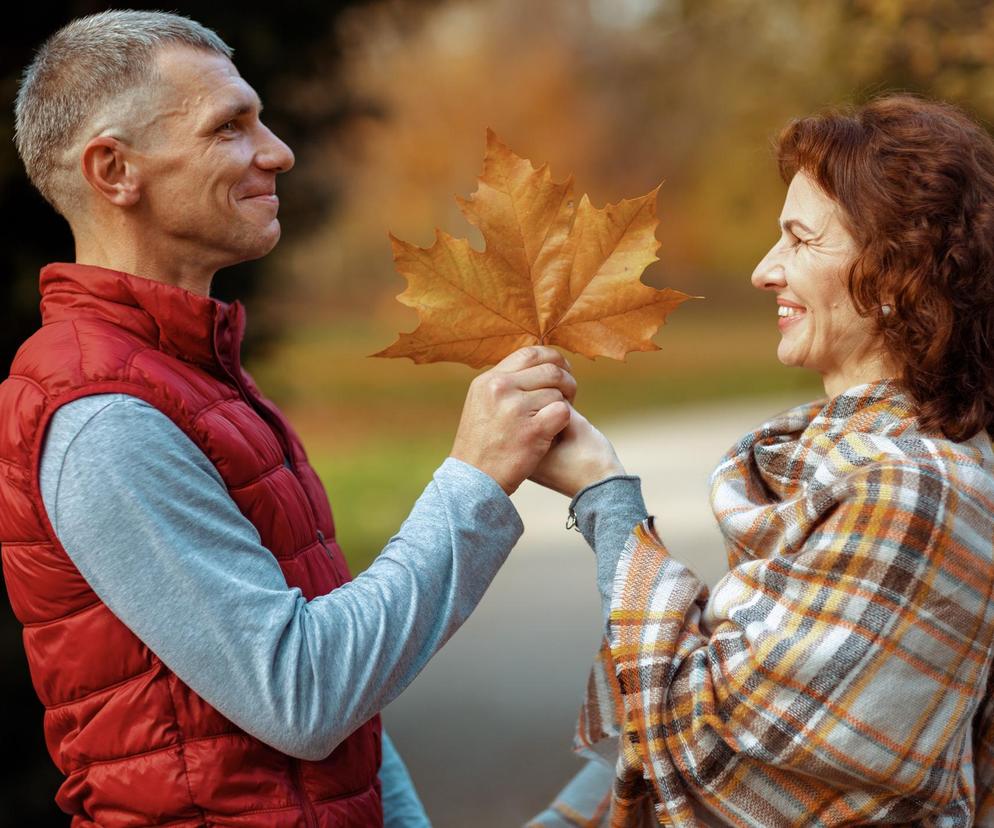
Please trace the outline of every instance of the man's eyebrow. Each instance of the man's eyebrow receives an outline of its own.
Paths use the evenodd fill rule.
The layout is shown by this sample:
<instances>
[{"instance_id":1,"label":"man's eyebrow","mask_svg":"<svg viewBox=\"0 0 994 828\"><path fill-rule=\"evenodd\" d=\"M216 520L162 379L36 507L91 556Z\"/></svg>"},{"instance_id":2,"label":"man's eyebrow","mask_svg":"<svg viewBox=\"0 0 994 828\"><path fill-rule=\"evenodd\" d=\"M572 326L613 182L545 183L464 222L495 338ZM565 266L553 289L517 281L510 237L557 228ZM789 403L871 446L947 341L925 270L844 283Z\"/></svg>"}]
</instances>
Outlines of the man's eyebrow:
<instances>
[{"instance_id":1,"label":"man's eyebrow","mask_svg":"<svg viewBox=\"0 0 994 828\"><path fill-rule=\"evenodd\" d=\"M252 102L243 102L231 105L218 111L213 115L211 120L219 123L223 123L229 120L237 118L256 110L260 115L264 108L261 100L257 98Z\"/></svg>"},{"instance_id":2,"label":"man's eyebrow","mask_svg":"<svg viewBox=\"0 0 994 828\"><path fill-rule=\"evenodd\" d=\"M815 231L814 231L798 219L787 219L789 220L780 222L780 227L784 230L792 232L795 227L800 229L809 235L815 236Z\"/></svg>"}]
</instances>

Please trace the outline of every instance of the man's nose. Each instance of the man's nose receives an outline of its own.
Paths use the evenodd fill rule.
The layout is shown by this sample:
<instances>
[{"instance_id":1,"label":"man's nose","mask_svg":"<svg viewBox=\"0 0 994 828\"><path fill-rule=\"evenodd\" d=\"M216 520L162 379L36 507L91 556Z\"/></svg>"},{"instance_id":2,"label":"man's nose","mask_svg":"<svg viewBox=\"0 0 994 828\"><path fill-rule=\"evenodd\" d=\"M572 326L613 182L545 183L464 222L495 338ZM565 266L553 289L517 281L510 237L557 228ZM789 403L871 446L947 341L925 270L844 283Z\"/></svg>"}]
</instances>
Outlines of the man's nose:
<instances>
[{"instance_id":1,"label":"man's nose","mask_svg":"<svg viewBox=\"0 0 994 828\"><path fill-rule=\"evenodd\" d=\"M778 246L774 245L767 253L754 269L751 278L752 285L758 289L773 290L783 287L785 283L785 276L783 264L779 255Z\"/></svg>"},{"instance_id":2,"label":"man's nose","mask_svg":"<svg viewBox=\"0 0 994 828\"><path fill-rule=\"evenodd\" d=\"M279 138L267 127L263 126L264 138L262 146L256 155L256 162L260 167L280 173L284 173L292 169L295 161L294 154L288 145Z\"/></svg>"}]
</instances>

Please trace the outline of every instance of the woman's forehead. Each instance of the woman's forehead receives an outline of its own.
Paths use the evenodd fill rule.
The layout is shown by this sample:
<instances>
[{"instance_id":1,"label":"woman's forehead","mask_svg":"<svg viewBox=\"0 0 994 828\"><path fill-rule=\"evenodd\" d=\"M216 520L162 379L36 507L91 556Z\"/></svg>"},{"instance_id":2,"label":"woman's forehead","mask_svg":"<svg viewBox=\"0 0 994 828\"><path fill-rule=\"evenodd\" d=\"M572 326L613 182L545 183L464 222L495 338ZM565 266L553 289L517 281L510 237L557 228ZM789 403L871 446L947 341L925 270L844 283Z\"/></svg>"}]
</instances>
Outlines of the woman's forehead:
<instances>
[{"instance_id":1,"label":"woman's forehead","mask_svg":"<svg viewBox=\"0 0 994 828\"><path fill-rule=\"evenodd\" d=\"M810 176L803 171L799 171L794 176L789 185L781 216L781 226L793 221L799 221L819 232L834 223L839 223L838 214L839 204L824 192Z\"/></svg>"}]
</instances>

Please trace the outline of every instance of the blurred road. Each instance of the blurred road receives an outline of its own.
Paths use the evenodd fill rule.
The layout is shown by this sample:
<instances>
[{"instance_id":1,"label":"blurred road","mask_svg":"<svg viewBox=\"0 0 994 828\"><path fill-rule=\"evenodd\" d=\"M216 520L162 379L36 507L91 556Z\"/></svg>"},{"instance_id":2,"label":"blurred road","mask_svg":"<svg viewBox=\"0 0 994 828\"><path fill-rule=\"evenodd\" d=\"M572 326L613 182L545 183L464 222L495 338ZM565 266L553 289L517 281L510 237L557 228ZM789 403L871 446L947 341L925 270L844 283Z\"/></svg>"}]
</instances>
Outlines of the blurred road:
<instances>
[{"instance_id":1,"label":"blurred road","mask_svg":"<svg viewBox=\"0 0 994 828\"><path fill-rule=\"evenodd\" d=\"M401 697L384 712L385 725L403 755L435 828L493 828L519 825L538 812L581 764L570 752L575 718L600 633L599 604L594 583L594 557L578 532L566 532L567 500L527 482L513 497L527 529L475 613ZM670 551L712 585L725 571L724 549L708 503L708 476L721 455L746 431L800 399L770 398L708 405L615 425L606 429L628 471L642 477L646 502Z\"/></svg>"}]
</instances>

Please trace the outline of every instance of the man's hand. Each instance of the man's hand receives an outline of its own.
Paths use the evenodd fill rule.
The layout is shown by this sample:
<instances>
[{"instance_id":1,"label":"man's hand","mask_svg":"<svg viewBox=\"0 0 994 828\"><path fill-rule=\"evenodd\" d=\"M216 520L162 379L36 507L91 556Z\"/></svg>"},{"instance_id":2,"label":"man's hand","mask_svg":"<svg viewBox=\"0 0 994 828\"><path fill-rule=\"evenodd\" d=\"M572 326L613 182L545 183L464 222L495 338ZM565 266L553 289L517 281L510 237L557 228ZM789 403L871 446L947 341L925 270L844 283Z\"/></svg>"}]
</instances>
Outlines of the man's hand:
<instances>
[{"instance_id":1,"label":"man's hand","mask_svg":"<svg viewBox=\"0 0 994 828\"><path fill-rule=\"evenodd\" d=\"M472 465L491 476L507 494L512 494L546 454L556 435L568 425L576 384L563 355L551 347L531 346L514 352L493 368L477 376L470 385L459 426L450 456Z\"/></svg>"},{"instance_id":2,"label":"man's hand","mask_svg":"<svg viewBox=\"0 0 994 828\"><path fill-rule=\"evenodd\" d=\"M627 474L609 440L574 409L571 413L569 424L549 451L537 466L530 477L533 481L563 494L571 498L586 486L608 477Z\"/></svg>"}]
</instances>

